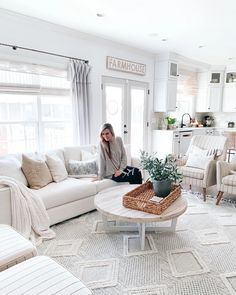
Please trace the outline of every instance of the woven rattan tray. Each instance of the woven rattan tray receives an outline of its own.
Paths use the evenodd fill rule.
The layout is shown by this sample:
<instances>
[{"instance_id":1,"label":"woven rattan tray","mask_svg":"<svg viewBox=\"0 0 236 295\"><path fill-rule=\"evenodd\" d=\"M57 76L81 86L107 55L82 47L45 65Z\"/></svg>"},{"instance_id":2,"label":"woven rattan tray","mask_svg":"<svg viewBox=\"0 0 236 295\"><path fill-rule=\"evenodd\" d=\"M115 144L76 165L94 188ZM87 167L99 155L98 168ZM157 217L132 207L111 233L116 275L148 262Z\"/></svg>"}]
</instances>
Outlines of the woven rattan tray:
<instances>
[{"instance_id":1,"label":"woven rattan tray","mask_svg":"<svg viewBox=\"0 0 236 295\"><path fill-rule=\"evenodd\" d=\"M123 206L129 208L154 214L160 214L170 206L181 194L181 189L180 185L173 185L170 194L164 198L159 202L157 202L150 200L155 194L153 190L153 186L151 182L149 181L126 193L123 197Z\"/></svg>"}]
</instances>

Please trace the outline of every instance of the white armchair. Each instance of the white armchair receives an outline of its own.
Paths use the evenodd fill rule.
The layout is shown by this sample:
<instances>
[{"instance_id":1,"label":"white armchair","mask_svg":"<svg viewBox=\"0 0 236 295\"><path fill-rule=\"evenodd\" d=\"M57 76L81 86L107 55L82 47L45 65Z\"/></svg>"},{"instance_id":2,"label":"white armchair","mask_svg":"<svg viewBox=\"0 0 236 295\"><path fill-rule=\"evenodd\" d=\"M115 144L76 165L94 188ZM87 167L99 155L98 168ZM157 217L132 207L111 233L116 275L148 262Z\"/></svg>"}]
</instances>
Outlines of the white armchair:
<instances>
[{"instance_id":1,"label":"white armchair","mask_svg":"<svg viewBox=\"0 0 236 295\"><path fill-rule=\"evenodd\" d=\"M222 198L224 193L226 193L236 195L236 163L228 163L224 161L218 161L217 166L217 191L218 191L216 204L217 206L220 202Z\"/></svg>"},{"instance_id":2,"label":"white armchair","mask_svg":"<svg viewBox=\"0 0 236 295\"><path fill-rule=\"evenodd\" d=\"M216 162L219 160L225 160L226 156L227 148L227 137L222 136L197 135L192 137L188 150L186 154L186 159L179 162L180 164L179 168L183 175L183 179L182 183L187 184L191 187L194 186L201 187L203 190L204 201L206 201L206 190L207 188L216 184Z\"/></svg>"}]
</instances>

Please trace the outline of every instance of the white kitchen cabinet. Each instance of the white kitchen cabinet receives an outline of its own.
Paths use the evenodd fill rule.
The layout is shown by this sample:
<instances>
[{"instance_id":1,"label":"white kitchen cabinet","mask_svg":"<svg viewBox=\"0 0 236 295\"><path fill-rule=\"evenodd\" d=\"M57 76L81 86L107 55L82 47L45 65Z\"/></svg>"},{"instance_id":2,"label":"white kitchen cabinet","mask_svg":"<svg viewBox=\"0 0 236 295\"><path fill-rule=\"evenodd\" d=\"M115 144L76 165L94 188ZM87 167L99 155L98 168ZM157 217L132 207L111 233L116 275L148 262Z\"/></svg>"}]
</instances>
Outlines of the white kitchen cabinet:
<instances>
[{"instance_id":1,"label":"white kitchen cabinet","mask_svg":"<svg viewBox=\"0 0 236 295\"><path fill-rule=\"evenodd\" d=\"M225 85L223 93L223 100L222 111L225 112L236 112L236 85Z\"/></svg>"},{"instance_id":2,"label":"white kitchen cabinet","mask_svg":"<svg viewBox=\"0 0 236 295\"><path fill-rule=\"evenodd\" d=\"M154 111L159 112L175 111L176 109L177 86L177 80L175 79L164 79L160 80L157 80L153 83L155 83L154 88Z\"/></svg>"},{"instance_id":3,"label":"white kitchen cabinet","mask_svg":"<svg viewBox=\"0 0 236 295\"><path fill-rule=\"evenodd\" d=\"M207 111L212 112L217 112L221 111L222 101L222 96L223 88L222 86L214 85L210 85L209 87L208 85L208 90L207 97L206 102L207 100Z\"/></svg>"},{"instance_id":4,"label":"white kitchen cabinet","mask_svg":"<svg viewBox=\"0 0 236 295\"><path fill-rule=\"evenodd\" d=\"M198 92L196 106L196 111L199 112L217 112L221 111L222 104L223 82L223 71L215 72L210 71L212 72L209 72L199 73L198 78Z\"/></svg>"},{"instance_id":5,"label":"white kitchen cabinet","mask_svg":"<svg viewBox=\"0 0 236 295\"><path fill-rule=\"evenodd\" d=\"M155 70L154 93L154 111L158 112L162 112L175 111L176 109L177 86L178 67L177 63L169 59L162 60L157 60L155 66Z\"/></svg>"},{"instance_id":6,"label":"white kitchen cabinet","mask_svg":"<svg viewBox=\"0 0 236 295\"><path fill-rule=\"evenodd\" d=\"M207 101L206 103L207 97L207 93L208 89L206 85L205 87L199 87L198 90L196 104L196 112L206 112L207 106Z\"/></svg>"},{"instance_id":7,"label":"white kitchen cabinet","mask_svg":"<svg viewBox=\"0 0 236 295\"><path fill-rule=\"evenodd\" d=\"M225 75L225 82L223 94L223 101L222 108L223 112L236 112L236 72L232 71L227 71Z\"/></svg>"}]
</instances>

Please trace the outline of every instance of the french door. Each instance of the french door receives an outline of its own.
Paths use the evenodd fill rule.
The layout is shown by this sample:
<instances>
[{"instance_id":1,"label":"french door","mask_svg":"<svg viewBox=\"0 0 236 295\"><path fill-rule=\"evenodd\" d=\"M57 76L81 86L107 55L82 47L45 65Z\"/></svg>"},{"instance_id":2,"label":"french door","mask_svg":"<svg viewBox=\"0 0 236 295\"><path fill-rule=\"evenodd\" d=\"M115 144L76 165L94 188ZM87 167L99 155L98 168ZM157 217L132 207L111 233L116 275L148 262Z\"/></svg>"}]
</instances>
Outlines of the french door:
<instances>
[{"instance_id":1,"label":"french door","mask_svg":"<svg viewBox=\"0 0 236 295\"><path fill-rule=\"evenodd\" d=\"M148 84L146 83L135 81L122 79L107 77L103 77L102 81L103 101L103 121L111 123L117 136L121 136L125 144L131 144L131 152L132 156L137 156L140 154L140 150L143 150L147 148L145 144L147 141L147 129L148 125L147 120L147 108L148 88Z\"/></svg>"}]
</instances>

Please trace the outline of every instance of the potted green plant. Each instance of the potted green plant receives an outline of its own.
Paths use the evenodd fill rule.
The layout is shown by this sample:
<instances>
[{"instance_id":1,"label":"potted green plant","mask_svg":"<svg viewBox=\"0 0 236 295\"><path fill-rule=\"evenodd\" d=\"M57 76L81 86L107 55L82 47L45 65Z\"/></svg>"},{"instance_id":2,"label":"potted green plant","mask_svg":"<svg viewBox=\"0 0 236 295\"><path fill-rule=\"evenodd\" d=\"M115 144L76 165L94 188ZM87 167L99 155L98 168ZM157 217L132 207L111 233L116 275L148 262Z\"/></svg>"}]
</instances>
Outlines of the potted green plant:
<instances>
[{"instance_id":1,"label":"potted green plant","mask_svg":"<svg viewBox=\"0 0 236 295\"><path fill-rule=\"evenodd\" d=\"M165 119L167 123L167 129L173 129L176 122L176 118L170 117L171 116L167 116Z\"/></svg>"},{"instance_id":2,"label":"potted green plant","mask_svg":"<svg viewBox=\"0 0 236 295\"><path fill-rule=\"evenodd\" d=\"M141 151L140 161L140 165L141 169L146 170L149 174L150 177L153 184L153 188L155 193L158 197L166 197L170 193L171 189L171 184L182 181L182 174L178 170L175 157L172 155L168 155L163 159L158 159L155 154L147 154L149 152Z\"/></svg>"}]
</instances>

